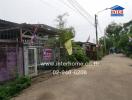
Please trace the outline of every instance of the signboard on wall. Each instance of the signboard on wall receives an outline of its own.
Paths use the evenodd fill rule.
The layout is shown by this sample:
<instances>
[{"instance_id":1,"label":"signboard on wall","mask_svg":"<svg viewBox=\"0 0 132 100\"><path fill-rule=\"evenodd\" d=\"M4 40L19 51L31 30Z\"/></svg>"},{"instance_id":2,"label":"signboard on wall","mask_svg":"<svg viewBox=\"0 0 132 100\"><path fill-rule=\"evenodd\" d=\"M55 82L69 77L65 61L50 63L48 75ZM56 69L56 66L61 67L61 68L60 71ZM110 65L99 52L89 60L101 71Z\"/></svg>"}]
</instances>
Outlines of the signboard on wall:
<instances>
[{"instance_id":1,"label":"signboard on wall","mask_svg":"<svg viewBox=\"0 0 132 100\"><path fill-rule=\"evenodd\" d=\"M52 59L52 54L53 56L52 49L43 49L43 60L46 61L51 61Z\"/></svg>"}]
</instances>

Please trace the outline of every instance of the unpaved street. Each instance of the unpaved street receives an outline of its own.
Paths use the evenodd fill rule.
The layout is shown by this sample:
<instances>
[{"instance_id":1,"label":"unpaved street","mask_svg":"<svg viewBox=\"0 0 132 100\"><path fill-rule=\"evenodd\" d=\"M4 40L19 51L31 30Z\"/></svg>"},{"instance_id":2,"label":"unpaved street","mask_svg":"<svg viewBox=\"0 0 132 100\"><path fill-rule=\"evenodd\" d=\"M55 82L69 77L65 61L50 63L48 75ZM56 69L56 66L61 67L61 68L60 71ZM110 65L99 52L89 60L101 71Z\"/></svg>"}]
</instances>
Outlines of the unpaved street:
<instances>
[{"instance_id":1,"label":"unpaved street","mask_svg":"<svg viewBox=\"0 0 132 100\"><path fill-rule=\"evenodd\" d=\"M40 82L32 85L32 86L25 90L19 95L16 97L12 99L15 100L132 100L132 60L123 56L124 55L118 54L119 55L114 54L116 55L110 55L103 58L99 65L93 66L88 66L80 68L87 71L87 75L66 75L56 76L45 81Z\"/></svg>"}]
</instances>

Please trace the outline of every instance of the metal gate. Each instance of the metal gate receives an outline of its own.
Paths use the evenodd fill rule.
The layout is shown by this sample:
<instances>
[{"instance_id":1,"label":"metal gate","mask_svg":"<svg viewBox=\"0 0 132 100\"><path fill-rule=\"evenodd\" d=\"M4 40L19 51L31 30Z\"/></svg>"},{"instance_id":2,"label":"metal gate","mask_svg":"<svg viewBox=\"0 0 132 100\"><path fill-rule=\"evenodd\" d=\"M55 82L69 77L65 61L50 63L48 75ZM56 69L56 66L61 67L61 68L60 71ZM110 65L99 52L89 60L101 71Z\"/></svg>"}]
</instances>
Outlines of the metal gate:
<instances>
[{"instance_id":1,"label":"metal gate","mask_svg":"<svg viewBox=\"0 0 132 100\"><path fill-rule=\"evenodd\" d=\"M37 49L35 48L28 47L27 49L25 46L24 51L24 62L25 66L24 64L25 68L25 75L32 76L30 77L35 76L38 74L37 69Z\"/></svg>"}]
</instances>

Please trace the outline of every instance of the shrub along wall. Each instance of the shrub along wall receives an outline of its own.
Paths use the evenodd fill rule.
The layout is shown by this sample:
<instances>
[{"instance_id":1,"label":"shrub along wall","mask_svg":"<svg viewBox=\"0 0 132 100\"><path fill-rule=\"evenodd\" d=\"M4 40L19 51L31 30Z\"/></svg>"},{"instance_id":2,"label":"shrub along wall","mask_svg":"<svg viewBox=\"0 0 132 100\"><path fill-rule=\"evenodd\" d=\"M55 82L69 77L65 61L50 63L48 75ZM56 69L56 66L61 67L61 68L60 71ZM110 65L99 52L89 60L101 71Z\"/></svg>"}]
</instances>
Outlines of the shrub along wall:
<instances>
[{"instance_id":1,"label":"shrub along wall","mask_svg":"<svg viewBox=\"0 0 132 100\"><path fill-rule=\"evenodd\" d=\"M31 85L31 79L28 77L20 77L15 80L15 81L7 83L6 84L0 85L0 100L10 100L10 98L14 96L19 93L21 93L19 92Z\"/></svg>"},{"instance_id":2,"label":"shrub along wall","mask_svg":"<svg viewBox=\"0 0 132 100\"><path fill-rule=\"evenodd\" d=\"M84 49L79 46L80 45L74 44L73 45L73 54L72 55L68 55L68 54L69 53L65 54L65 60L61 62L67 62L74 63L74 66L68 65L70 66L60 66L60 70L68 70L73 68L77 68L81 66L82 65L78 65L75 63L78 63L85 64L89 62L89 59L86 54Z\"/></svg>"}]
</instances>

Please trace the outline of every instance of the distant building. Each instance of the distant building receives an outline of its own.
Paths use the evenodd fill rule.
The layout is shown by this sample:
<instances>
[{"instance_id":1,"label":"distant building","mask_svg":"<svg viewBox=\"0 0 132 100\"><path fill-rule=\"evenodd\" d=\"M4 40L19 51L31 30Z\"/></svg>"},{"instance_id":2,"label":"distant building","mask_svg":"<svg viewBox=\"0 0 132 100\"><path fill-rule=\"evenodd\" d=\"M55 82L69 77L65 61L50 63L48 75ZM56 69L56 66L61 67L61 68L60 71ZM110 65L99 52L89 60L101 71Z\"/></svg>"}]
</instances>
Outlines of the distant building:
<instances>
[{"instance_id":1,"label":"distant building","mask_svg":"<svg viewBox=\"0 0 132 100\"><path fill-rule=\"evenodd\" d=\"M76 42L76 44L80 45L85 51L86 54L90 59L95 60L96 60L97 56L96 58L96 44L95 43L87 42Z\"/></svg>"}]
</instances>

